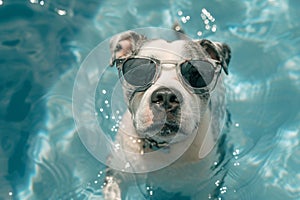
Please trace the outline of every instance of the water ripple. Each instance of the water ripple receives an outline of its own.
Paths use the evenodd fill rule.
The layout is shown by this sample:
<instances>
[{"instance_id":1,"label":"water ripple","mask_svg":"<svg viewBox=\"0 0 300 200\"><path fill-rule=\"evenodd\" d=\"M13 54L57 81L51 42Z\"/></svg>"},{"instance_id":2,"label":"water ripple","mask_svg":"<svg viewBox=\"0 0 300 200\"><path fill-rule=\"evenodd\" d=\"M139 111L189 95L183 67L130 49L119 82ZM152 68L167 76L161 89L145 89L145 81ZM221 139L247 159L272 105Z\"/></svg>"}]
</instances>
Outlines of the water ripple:
<instances>
[{"instance_id":1,"label":"water ripple","mask_svg":"<svg viewBox=\"0 0 300 200\"><path fill-rule=\"evenodd\" d=\"M272 153L269 157L263 168L261 169L263 177L266 181L266 186L268 187L275 188L272 190L282 190L286 191L290 198L295 199L300 198L300 189L298 185L300 181L300 177L298 171L298 167L300 164L300 131L300 127L299 123L300 117L300 112L295 122L291 122L286 125L281 126L276 135L276 143Z\"/></svg>"},{"instance_id":2,"label":"water ripple","mask_svg":"<svg viewBox=\"0 0 300 200\"><path fill-rule=\"evenodd\" d=\"M264 1L254 0L252 1L246 1L245 4L246 9L245 16L245 20L240 24L229 26L229 31L236 36L247 40L251 40L263 42L268 42L271 46L277 43L276 41L277 35L281 35L282 31L290 26L285 23L289 17L288 7L288 1L284 0L276 0ZM278 34L274 34L275 31ZM284 23L277 23L282 22ZM282 24L279 26L277 25ZM281 26L284 25L284 27Z\"/></svg>"}]
</instances>

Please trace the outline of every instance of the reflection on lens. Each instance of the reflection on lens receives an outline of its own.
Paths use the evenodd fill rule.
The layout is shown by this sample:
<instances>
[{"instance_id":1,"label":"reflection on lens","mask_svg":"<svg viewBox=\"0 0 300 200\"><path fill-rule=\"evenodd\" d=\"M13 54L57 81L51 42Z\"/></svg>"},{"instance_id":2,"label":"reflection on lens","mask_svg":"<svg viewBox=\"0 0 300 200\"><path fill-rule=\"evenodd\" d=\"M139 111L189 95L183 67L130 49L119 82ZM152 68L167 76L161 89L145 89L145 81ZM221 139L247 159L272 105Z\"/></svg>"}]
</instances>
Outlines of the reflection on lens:
<instances>
[{"instance_id":1,"label":"reflection on lens","mask_svg":"<svg viewBox=\"0 0 300 200\"><path fill-rule=\"evenodd\" d=\"M202 88L207 86L212 82L214 75L214 70L212 64L209 63L204 61L194 60L196 61L188 61L184 63L180 66L182 76L183 76L185 81L190 84L190 86L194 87L195 88Z\"/></svg>"},{"instance_id":2,"label":"reflection on lens","mask_svg":"<svg viewBox=\"0 0 300 200\"><path fill-rule=\"evenodd\" d=\"M149 59L139 58L131 58L126 61L123 65L122 72L125 79L129 84L140 87L148 85L153 79L155 75L156 70L156 66L155 62Z\"/></svg>"}]
</instances>

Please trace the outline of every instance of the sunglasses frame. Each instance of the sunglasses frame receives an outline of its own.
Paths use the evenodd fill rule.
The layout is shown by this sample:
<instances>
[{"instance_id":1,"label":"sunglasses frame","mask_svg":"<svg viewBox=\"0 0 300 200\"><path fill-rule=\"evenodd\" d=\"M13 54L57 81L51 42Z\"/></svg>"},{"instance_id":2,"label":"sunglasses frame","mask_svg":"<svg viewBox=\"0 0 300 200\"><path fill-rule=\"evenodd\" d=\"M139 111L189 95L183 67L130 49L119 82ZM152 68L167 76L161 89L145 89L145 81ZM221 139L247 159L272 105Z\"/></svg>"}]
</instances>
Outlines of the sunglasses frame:
<instances>
[{"instance_id":1,"label":"sunglasses frame","mask_svg":"<svg viewBox=\"0 0 300 200\"><path fill-rule=\"evenodd\" d=\"M181 83L193 93L200 94L200 95L209 93L214 90L215 87L217 83L222 70L221 62L217 60L207 58L203 59L193 59L171 60L159 60L155 58L151 57L143 56L129 56L131 57L117 59L113 62L117 68L119 73L119 77L121 81L122 85L133 90L137 92L141 92L146 90L147 89L157 81L162 70L164 64L171 64L175 65L176 69L177 76L178 76ZM154 62L156 69L155 73L151 81L147 84L143 86L138 86L132 85L126 81L126 80L123 73L123 68L124 64L130 59L146 59ZM206 62L210 64L213 68L214 70L214 76L210 84L209 84L205 87L198 88L192 87L188 81L187 82L181 72L181 65L186 62L190 62L188 61L197 61Z\"/></svg>"}]
</instances>

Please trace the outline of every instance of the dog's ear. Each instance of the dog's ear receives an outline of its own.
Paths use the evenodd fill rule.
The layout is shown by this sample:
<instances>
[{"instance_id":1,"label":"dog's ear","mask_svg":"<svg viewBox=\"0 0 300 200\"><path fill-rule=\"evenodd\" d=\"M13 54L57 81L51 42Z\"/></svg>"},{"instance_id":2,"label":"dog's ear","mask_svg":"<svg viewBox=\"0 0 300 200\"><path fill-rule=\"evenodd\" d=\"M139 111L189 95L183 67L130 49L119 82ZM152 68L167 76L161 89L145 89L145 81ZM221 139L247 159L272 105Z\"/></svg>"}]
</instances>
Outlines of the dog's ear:
<instances>
[{"instance_id":1,"label":"dog's ear","mask_svg":"<svg viewBox=\"0 0 300 200\"><path fill-rule=\"evenodd\" d=\"M146 39L146 37L135 32L131 31L127 31L127 32L122 33L115 36L110 40L110 49L111 53L110 66L113 66L116 59L128 56L134 53L139 49L141 45Z\"/></svg>"},{"instance_id":2,"label":"dog's ear","mask_svg":"<svg viewBox=\"0 0 300 200\"><path fill-rule=\"evenodd\" d=\"M222 67L224 70L227 75L228 73L228 65L230 61L231 57L231 51L230 47L226 44L217 42L213 42L209 40L205 39L203 39L199 41L200 46L201 45L211 58L217 60L221 62Z\"/></svg>"}]
</instances>

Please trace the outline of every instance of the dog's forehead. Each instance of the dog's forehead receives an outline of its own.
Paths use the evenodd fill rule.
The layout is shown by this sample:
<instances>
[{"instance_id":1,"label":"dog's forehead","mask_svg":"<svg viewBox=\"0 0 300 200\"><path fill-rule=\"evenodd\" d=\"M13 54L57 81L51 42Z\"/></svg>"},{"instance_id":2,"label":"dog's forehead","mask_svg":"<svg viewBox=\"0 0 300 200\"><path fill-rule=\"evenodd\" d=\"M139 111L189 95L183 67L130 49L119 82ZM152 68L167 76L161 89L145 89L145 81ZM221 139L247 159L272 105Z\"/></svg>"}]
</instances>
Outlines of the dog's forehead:
<instances>
[{"instance_id":1,"label":"dog's forehead","mask_svg":"<svg viewBox=\"0 0 300 200\"><path fill-rule=\"evenodd\" d=\"M158 40L150 40L144 43L144 44L140 49L138 53L138 55L143 56L150 56L160 60L180 60L184 59L189 58L191 57L190 53L190 49L188 48L189 44L186 40L177 40L170 42L160 39L156 39Z\"/></svg>"}]
</instances>

